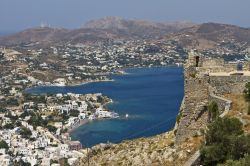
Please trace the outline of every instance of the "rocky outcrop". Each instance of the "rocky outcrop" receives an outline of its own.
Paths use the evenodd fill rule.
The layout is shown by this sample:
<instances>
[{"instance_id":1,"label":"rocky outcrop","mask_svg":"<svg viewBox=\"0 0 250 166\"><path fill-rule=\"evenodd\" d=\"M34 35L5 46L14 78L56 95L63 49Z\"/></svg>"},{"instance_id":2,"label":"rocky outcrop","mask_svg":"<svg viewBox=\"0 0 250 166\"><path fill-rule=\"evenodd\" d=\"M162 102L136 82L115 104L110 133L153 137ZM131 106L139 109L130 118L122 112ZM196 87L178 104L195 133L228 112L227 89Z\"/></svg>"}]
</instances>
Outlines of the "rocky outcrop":
<instances>
[{"instance_id":1,"label":"rocky outcrop","mask_svg":"<svg viewBox=\"0 0 250 166\"><path fill-rule=\"evenodd\" d=\"M90 150L89 157L89 165L94 166L106 165L113 166L122 165L145 166L157 166L164 165L171 166L182 165L199 147L201 143L201 137L196 137L191 139L184 142L179 146L174 146L174 142L175 136L173 131L166 133L153 137L136 139L136 140L125 141L119 144L111 145L107 146L103 145L98 145L94 147ZM85 150L85 155L79 162L76 166L83 166L88 165L88 161L87 156Z\"/></svg>"}]
</instances>

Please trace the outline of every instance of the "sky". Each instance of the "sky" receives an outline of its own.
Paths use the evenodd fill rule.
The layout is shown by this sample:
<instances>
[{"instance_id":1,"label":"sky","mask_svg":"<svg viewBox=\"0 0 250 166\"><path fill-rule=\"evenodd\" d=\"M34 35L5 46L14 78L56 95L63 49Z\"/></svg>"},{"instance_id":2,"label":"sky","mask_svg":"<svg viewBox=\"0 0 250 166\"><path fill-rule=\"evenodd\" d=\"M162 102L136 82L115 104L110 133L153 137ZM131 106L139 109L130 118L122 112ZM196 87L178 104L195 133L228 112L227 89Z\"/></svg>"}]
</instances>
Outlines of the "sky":
<instances>
[{"instance_id":1,"label":"sky","mask_svg":"<svg viewBox=\"0 0 250 166\"><path fill-rule=\"evenodd\" d=\"M189 21L197 23L212 22L224 23L238 25L244 27L250 27L250 0L0 0L0 32L9 32L20 31L24 29L39 26L41 22L45 22L55 27L63 27L73 29L78 28L86 22L90 20L101 18L107 16L117 16L130 19L142 19L146 20L170 22L177 21Z\"/></svg>"}]
</instances>

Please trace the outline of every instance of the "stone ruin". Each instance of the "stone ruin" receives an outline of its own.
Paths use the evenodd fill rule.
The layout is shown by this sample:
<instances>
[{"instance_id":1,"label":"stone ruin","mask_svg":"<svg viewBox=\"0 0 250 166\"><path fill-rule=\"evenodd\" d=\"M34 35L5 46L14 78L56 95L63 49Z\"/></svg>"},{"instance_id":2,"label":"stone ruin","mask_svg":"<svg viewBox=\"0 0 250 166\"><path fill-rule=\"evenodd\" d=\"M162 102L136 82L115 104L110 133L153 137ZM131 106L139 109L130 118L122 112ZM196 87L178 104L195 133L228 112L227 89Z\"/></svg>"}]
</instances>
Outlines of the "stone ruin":
<instances>
[{"instance_id":1,"label":"stone ruin","mask_svg":"<svg viewBox=\"0 0 250 166\"><path fill-rule=\"evenodd\" d=\"M191 51L189 54L186 64L184 66L184 96L182 104L180 108L179 119L176 126L176 144L179 144L184 141L188 138L196 135L200 135L202 131L204 131L210 120L210 115L209 115L207 107L211 101L215 101L218 105L222 115L223 111L229 111L231 106L231 101L224 98L225 93L226 94L234 93L238 94L243 92L245 87L245 83L250 82L250 67L249 62L225 63L223 59L217 58L205 58L197 52Z\"/></svg>"}]
</instances>

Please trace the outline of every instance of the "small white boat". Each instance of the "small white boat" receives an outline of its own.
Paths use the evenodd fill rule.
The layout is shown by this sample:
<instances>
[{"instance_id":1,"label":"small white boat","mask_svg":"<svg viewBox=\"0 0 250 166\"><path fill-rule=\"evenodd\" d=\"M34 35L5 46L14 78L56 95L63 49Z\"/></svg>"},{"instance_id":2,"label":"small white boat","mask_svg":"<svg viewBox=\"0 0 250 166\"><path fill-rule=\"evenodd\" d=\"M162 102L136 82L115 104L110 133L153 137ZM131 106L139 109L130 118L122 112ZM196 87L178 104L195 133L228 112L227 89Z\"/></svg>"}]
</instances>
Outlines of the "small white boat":
<instances>
[{"instance_id":1,"label":"small white boat","mask_svg":"<svg viewBox=\"0 0 250 166\"><path fill-rule=\"evenodd\" d=\"M127 119L129 115L127 114L125 116Z\"/></svg>"}]
</instances>

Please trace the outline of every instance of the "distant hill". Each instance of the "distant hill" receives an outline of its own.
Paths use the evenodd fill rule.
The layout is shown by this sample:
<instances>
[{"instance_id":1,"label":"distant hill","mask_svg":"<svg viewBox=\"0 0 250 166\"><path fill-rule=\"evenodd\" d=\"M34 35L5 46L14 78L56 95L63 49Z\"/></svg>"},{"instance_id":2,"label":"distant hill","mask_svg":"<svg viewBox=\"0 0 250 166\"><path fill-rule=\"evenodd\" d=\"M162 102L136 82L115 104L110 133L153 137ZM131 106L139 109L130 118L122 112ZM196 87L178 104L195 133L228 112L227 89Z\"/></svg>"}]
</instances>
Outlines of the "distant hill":
<instances>
[{"instance_id":1,"label":"distant hill","mask_svg":"<svg viewBox=\"0 0 250 166\"><path fill-rule=\"evenodd\" d=\"M28 29L24 31L8 36L0 37L0 45L33 45L46 46L52 44L61 44L70 43L74 44L79 43L93 43L101 41L105 41L119 39L126 40L131 39L135 40L140 39L175 40L184 47L189 48L205 49L217 47L219 43L224 41L228 42L229 41L242 44L250 45L250 29L236 26L216 23L195 24L187 22L162 23L140 20L130 20L117 17L107 17L87 22L82 28L78 29L70 30L62 28L51 28L47 27L41 28L42 27Z\"/></svg>"},{"instance_id":2,"label":"distant hill","mask_svg":"<svg viewBox=\"0 0 250 166\"><path fill-rule=\"evenodd\" d=\"M205 24L195 25L195 26L184 29L176 33L172 34L166 36L165 39L173 39L179 41L180 44L185 47L190 48L204 49L208 48L212 48L216 47L217 44L224 42L231 42L245 44L250 45L250 28L244 28L232 25L223 24L215 23L203 23Z\"/></svg>"},{"instance_id":3,"label":"distant hill","mask_svg":"<svg viewBox=\"0 0 250 166\"><path fill-rule=\"evenodd\" d=\"M73 30L69 30L61 28L56 28L42 27L33 28L8 36L0 37L0 45L15 45L35 43L45 45L52 43L58 43L69 42L73 43L84 42L94 42L106 40L111 39L151 39L160 38L166 34L176 32L184 28L190 27L194 25L194 24L187 22L164 23L160 23L140 20L130 20L124 19L117 17L106 17L101 19L91 21L85 24L82 28Z\"/></svg>"},{"instance_id":4,"label":"distant hill","mask_svg":"<svg viewBox=\"0 0 250 166\"><path fill-rule=\"evenodd\" d=\"M117 30L121 33L125 35L130 37L145 38L158 38L165 34L170 33L176 32L184 28L191 27L195 25L195 24L188 22L180 22L166 23L156 22L141 20L131 20L125 19L118 17L107 17L97 20L93 20L86 23L83 27L84 28L96 29L111 30Z\"/></svg>"},{"instance_id":5,"label":"distant hill","mask_svg":"<svg viewBox=\"0 0 250 166\"><path fill-rule=\"evenodd\" d=\"M45 27L43 28L37 27L35 28L28 29L18 33L12 35L0 37L0 44L3 45L17 45L35 43L37 42L42 43L46 43L57 42L61 40L59 39L70 31L65 29L59 28L53 28Z\"/></svg>"}]
</instances>

